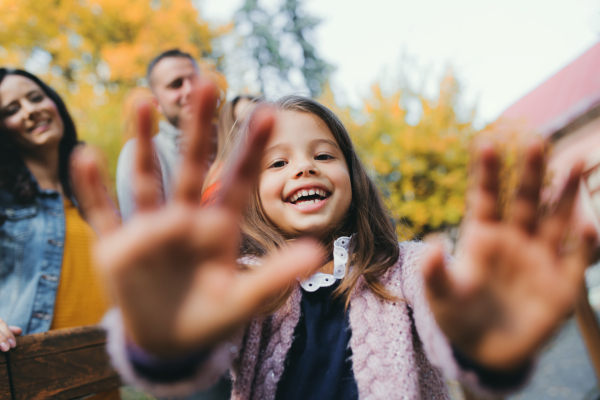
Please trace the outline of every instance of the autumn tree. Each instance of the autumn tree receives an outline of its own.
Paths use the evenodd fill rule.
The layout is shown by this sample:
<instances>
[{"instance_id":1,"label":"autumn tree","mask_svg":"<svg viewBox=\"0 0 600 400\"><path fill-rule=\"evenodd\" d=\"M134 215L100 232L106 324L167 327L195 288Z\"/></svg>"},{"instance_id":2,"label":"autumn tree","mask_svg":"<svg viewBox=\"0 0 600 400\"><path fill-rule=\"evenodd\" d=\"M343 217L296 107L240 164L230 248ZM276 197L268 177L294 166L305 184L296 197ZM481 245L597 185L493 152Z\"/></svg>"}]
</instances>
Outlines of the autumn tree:
<instances>
[{"instance_id":1,"label":"autumn tree","mask_svg":"<svg viewBox=\"0 0 600 400\"><path fill-rule=\"evenodd\" d=\"M463 215L465 204L465 194L467 187L467 170L469 158L469 144L475 133L472 125L474 112L462 116L458 111L460 100L460 87L452 73L448 73L441 82L437 97L432 99L403 87L384 93L379 84L373 85L371 96L364 101L364 108L360 118L364 123L356 124L353 130L354 140L364 152L364 158L381 185L389 207L396 213L399 223L399 235L404 238L421 237L430 232L458 225ZM418 105L420 116L408 118L407 104Z\"/></svg>"},{"instance_id":2,"label":"autumn tree","mask_svg":"<svg viewBox=\"0 0 600 400\"><path fill-rule=\"evenodd\" d=\"M130 88L145 85L145 73L148 62L161 51L176 47L191 54L197 58L210 56L212 52L212 41L229 28L212 28L200 15L189 0L89 0L67 1L0 0L0 65L25 68L35 73L45 80L63 96L76 122L81 138L100 147L108 156L111 177L113 177L117 158L122 144L122 130L121 107L123 98ZM205 64L208 75L216 76L215 68ZM223 88L227 84L221 78L215 77Z\"/></svg>"}]
</instances>

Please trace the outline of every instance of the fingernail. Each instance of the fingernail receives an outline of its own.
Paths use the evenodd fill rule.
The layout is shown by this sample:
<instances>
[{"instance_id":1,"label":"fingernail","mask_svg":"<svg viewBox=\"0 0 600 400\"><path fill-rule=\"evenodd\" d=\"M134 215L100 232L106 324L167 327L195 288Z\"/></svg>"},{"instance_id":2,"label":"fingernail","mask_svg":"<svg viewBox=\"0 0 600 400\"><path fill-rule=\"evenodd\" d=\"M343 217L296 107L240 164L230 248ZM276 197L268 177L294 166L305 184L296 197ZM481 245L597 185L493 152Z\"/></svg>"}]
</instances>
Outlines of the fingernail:
<instances>
[{"instance_id":1,"label":"fingernail","mask_svg":"<svg viewBox=\"0 0 600 400\"><path fill-rule=\"evenodd\" d=\"M8 344L9 343L4 342L0 342L0 351L1 349L4 353L5 352L9 351L10 347Z\"/></svg>"},{"instance_id":2,"label":"fingernail","mask_svg":"<svg viewBox=\"0 0 600 400\"><path fill-rule=\"evenodd\" d=\"M16 341L13 339L8 339L8 342L12 348L15 348L16 346Z\"/></svg>"}]
</instances>

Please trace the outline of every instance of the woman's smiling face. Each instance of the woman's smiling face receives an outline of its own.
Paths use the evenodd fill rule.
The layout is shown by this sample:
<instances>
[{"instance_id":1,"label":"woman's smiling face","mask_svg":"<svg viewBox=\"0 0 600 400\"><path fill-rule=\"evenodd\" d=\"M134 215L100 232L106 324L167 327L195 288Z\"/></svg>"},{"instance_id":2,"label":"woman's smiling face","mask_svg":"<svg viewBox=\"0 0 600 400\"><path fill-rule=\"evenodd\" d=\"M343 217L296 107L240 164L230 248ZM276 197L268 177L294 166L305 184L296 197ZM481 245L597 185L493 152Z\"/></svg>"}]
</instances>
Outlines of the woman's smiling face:
<instances>
[{"instance_id":1,"label":"woman's smiling face","mask_svg":"<svg viewBox=\"0 0 600 400\"><path fill-rule=\"evenodd\" d=\"M292 237L311 236L321 239L333 231L348 213L352 199L352 193L349 169L343 154L333 135L322 120L312 114L290 111L281 111L275 129L267 145L262 160L259 184L259 195L265 215L278 228Z\"/></svg>"},{"instance_id":2,"label":"woman's smiling face","mask_svg":"<svg viewBox=\"0 0 600 400\"><path fill-rule=\"evenodd\" d=\"M49 146L57 147L64 134L64 124L55 104L36 83L25 77L18 75L7 75L0 84L0 115L3 124L13 135L13 139L19 147L19 151L25 153L36 152Z\"/></svg>"}]
</instances>

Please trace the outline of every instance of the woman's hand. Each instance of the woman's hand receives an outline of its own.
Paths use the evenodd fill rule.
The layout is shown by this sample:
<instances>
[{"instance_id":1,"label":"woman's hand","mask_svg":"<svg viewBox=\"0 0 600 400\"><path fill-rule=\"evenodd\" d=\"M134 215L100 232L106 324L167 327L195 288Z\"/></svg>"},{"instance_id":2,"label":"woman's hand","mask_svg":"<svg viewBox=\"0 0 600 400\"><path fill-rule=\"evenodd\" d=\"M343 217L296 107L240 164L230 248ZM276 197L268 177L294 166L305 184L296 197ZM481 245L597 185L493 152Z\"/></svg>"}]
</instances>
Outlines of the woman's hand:
<instances>
[{"instance_id":1,"label":"woman's hand","mask_svg":"<svg viewBox=\"0 0 600 400\"><path fill-rule=\"evenodd\" d=\"M265 300L289 284L298 276L318 267L323 256L317 244L302 241L265 260L260 267L241 272L236 261L239 249L239 218L257 176L263 149L274 125L274 111L265 108L253 119L247 145L238 156L232 174L224 180L220 200L215 206L200 209L199 202L210 144L211 123L216 103L216 89L212 84L204 83L193 94L198 111L197 116L184 124L184 133L187 137L187 145L172 202L162 208L158 207L154 160L150 129L149 107L145 104L139 108L139 129L135 175L132 183L136 196L138 213L122 228L103 194L98 172L93 161L81 154L76 159L78 192L86 197L90 222L100 232L101 240L96 247L96 259L121 310L127 332L138 345L159 356L173 357L213 345L238 329L248 321Z\"/></svg>"},{"instance_id":2,"label":"woman's hand","mask_svg":"<svg viewBox=\"0 0 600 400\"><path fill-rule=\"evenodd\" d=\"M559 200L553 212L545 218L538 218L538 206L543 175L543 155L541 143L534 143L527 150L524 171L509 221L501 221L498 214L499 160L493 149L488 147L482 149L476 185L469 196L471 212L463 224L456 263L445 267L442 251L438 248L430 252L423 266L427 295L433 312L439 325L453 344L467 356L485 366L501 370L510 370L518 367L530 359L557 328L572 312L596 238L593 228L588 226L580 233L577 247L568 252L561 250L561 243L569 227L582 166L578 164L573 168Z\"/></svg>"},{"instance_id":3,"label":"woman's hand","mask_svg":"<svg viewBox=\"0 0 600 400\"><path fill-rule=\"evenodd\" d=\"M15 336L21 335L22 331L20 327L13 326L9 326L4 320L0 319L0 349L2 352L6 352L10 350L10 348L16 348L16 341Z\"/></svg>"}]
</instances>

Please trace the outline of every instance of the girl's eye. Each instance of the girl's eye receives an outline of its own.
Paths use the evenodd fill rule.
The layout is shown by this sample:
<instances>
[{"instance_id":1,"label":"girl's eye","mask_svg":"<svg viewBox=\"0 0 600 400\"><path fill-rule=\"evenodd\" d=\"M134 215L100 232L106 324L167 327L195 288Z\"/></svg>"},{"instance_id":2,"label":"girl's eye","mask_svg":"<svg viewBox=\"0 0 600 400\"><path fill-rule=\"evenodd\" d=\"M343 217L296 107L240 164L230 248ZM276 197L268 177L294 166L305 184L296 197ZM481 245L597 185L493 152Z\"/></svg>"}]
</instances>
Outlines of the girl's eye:
<instances>
[{"instance_id":1,"label":"girl's eye","mask_svg":"<svg viewBox=\"0 0 600 400\"><path fill-rule=\"evenodd\" d=\"M332 155L324 153L325 154L319 154L315 156L315 160L325 161L326 160L330 160L334 158Z\"/></svg>"},{"instance_id":2,"label":"girl's eye","mask_svg":"<svg viewBox=\"0 0 600 400\"><path fill-rule=\"evenodd\" d=\"M31 98L31 102L37 103L41 102L44 98L44 96L40 95L35 95Z\"/></svg>"},{"instance_id":3,"label":"girl's eye","mask_svg":"<svg viewBox=\"0 0 600 400\"><path fill-rule=\"evenodd\" d=\"M280 168L284 167L287 163L287 162L282 160L278 160L270 164L268 168Z\"/></svg>"}]
</instances>

